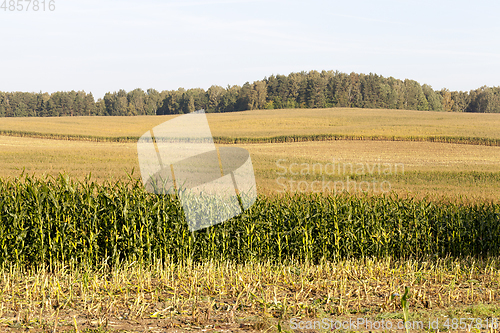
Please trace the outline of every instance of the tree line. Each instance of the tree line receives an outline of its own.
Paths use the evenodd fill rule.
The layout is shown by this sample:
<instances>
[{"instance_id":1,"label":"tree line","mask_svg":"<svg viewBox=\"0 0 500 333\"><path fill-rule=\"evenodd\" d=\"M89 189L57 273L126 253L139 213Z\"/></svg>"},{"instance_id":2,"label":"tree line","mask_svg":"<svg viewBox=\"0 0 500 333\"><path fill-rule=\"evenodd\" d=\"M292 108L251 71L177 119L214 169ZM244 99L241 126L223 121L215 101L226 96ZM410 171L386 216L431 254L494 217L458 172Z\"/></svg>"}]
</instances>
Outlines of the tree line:
<instances>
[{"instance_id":1,"label":"tree line","mask_svg":"<svg viewBox=\"0 0 500 333\"><path fill-rule=\"evenodd\" d=\"M336 71L311 71L281 75L274 75L252 83L248 82L241 86L236 85L224 87L214 85L206 90L199 88L158 91L154 89L111 92L106 93L104 97L95 100L92 94L82 91L58 92L52 93L0 92L0 117L53 116L121 116L179 114L188 113L202 108L209 112L227 112L260 109L308 108L349 107L463 112L500 113L500 87L482 87L468 92L443 89L438 91L426 84L422 85L416 81L407 79L403 80L372 74L343 73Z\"/></svg>"}]
</instances>

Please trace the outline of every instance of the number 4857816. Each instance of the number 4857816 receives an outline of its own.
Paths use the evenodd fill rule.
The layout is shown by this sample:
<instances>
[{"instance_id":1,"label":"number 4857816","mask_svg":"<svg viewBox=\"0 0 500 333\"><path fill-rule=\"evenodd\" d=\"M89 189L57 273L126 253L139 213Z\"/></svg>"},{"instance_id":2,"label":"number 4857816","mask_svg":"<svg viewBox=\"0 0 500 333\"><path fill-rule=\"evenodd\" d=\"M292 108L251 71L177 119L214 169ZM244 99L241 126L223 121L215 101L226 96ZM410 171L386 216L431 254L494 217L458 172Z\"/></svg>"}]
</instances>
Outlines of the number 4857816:
<instances>
[{"instance_id":1,"label":"number 4857816","mask_svg":"<svg viewBox=\"0 0 500 333\"><path fill-rule=\"evenodd\" d=\"M48 0L50 1L42 0L43 1L35 0L4 0L1 4L0 9L12 11L44 11L48 10L53 11L55 10L55 0Z\"/></svg>"}]
</instances>

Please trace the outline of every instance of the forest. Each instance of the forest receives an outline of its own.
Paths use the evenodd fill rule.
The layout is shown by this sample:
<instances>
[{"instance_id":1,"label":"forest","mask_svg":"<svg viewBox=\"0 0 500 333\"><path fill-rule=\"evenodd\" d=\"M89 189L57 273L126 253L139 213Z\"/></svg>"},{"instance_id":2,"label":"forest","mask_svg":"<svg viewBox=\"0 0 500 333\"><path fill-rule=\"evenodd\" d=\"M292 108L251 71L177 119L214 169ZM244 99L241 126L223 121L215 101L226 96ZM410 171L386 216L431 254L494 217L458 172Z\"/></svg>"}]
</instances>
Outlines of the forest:
<instances>
[{"instance_id":1,"label":"forest","mask_svg":"<svg viewBox=\"0 0 500 333\"><path fill-rule=\"evenodd\" d=\"M92 94L81 91L55 92L50 94L46 92L0 92L0 117L98 116L123 116L146 115L181 114L203 109L207 112L227 112L260 109L307 108L350 107L363 108L375 108L454 112L500 113L500 87L489 87L485 86L469 91L451 91L447 89L435 90L429 85L408 79L402 80L375 74L342 73L338 71L305 71L286 75L273 75L252 83L247 82L241 86L236 85L224 87L214 85L206 90L198 88L158 91L154 89L111 92L106 93L103 98L95 99Z\"/></svg>"}]
</instances>

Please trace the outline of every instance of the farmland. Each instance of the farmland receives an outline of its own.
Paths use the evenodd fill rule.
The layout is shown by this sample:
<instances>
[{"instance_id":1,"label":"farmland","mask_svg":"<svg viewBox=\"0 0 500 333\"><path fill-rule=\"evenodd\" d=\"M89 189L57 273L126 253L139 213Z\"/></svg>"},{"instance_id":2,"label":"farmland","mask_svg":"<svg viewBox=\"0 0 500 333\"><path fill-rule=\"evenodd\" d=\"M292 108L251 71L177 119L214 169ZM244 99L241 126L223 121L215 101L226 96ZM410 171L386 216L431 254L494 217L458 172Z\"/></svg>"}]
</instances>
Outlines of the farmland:
<instances>
[{"instance_id":1,"label":"farmland","mask_svg":"<svg viewBox=\"0 0 500 333\"><path fill-rule=\"evenodd\" d=\"M404 165L404 173L377 175L363 174L357 176L358 181L390 181L390 188L400 195L473 200L496 200L498 196L500 164L500 142L490 141L499 139L500 116L496 114L475 114L389 110L351 109L330 109L250 111L207 115L217 145L226 145L232 140L243 140L237 145L248 150L251 154L260 193L271 194L291 188L278 181L280 169L277 164L326 164L335 161L342 164L364 163L371 167L384 163ZM126 179L133 169L139 177L135 141L146 131L174 116L140 116L134 117L3 118L0 131L11 131L10 136L0 136L0 145L6 158L0 159L0 177L16 177L25 168L26 172L39 175L48 174L55 176L60 172L65 172L77 179L84 179L90 172L96 181ZM286 180L311 182L324 176L317 173L297 176L284 175ZM352 179L353 171L326 177L332 181L345 180L348 175ZM293 136L301 142L281 142ZM435 138L446 139L457 144L441 142ZM339 135L339 140L328 139L332 135ZM311 192L306 187L302 185L302 191ZM242 139L257 141L250 144Z\"/></svg>"},{"instance_id":2,"label":"farmland","mask_svg":"<svg viewBox=\"0 0 500 333\"><path fill-rule=\"evenodd\" d=\"M336 108L332 109L254 111L207 115L214 136L222 138L217 145L229 145L230 139L260 139L237 144L250 152L260 195L255 205L240 216L212 228L189 233L179 203L175 198L148 194L140 184L135 138L172 116L144 117L3 118L0 139L0 263L3 268L0 279L1 325L9 330L33 329L62 331L90 329L163 332L184 328L214 330L288 330L290 318L345 318L363 317L403 320L400 301L390 296L409 286L411 318L425 321L459 317L496 318L500 315L500 223L500 146L496 146L500 117L496 115ZM345 185L346 179L357 184L374 184L366 191L318 191L323 181ZM301 136L300 142L266 142L270 138ZM430 142L433 137L450 138L460 143ZM345 135L342 140L320 139L318 135ZM375 185L390 184L390 191L375 191Z\"/></svg>"},{"instance_id":3,"label":"farmland","mask_svg":"<svg viewBox=\"0 0 500 333\"><path fill-rule=\"evenodd\" d=\"M303 109L259 110L214 114L206 114L214 136L238 137L267 137L285 135L336 134L406 136L424 136L431 135L494 138L500 138L498 128L500 124L500 116L495 114L428 112L404 110L333 108L329 109ZM174 117L172 114L163 116L107 117L59 117L37 118L3 118L0 126L0 130L14 130L32 132L113 137L133 136L138 137L151 128Z\"/></svg>"},{"instance_id":4,"label":"farmland","mask_svg":"<svg viewBox=\"0 0 500 333\"><path fill-rule=\"evenodd\" d=\"M331 163L333 158L337 163L356 165L361 162L373 167L384 163L404 165L404 172L389 174L361 175L357 177L361 180L390 181L392 190L401 195L423 196L428 195L436 197L467 197L472 200L495 200L498 196L500 164L500 147L419 142L356 141L341 140L339 141L262 144L242 144L238 146L248 149L251 154L260 193L272 194L285 189L281 184L280 177L290 180L311 182L322 177L317 169L307 175L277 174L283 172L280 166L288 166L297 163L292 172L299 171L302 163L312 166L317 163L324 165ZM139 166L137 160L135 143L100 143L81 141L51 140L0 136L3 157L0 161L0 177L15 177L20 175L23 169L29 174L57 176L61 172L65 172L77 179L83 179L90 174L93 179L99 182L107 180L125 180L134 169L134 176L139 177ZM344 179L352 174L343 174L343 169L340 175L326 176L333 181ZM311 192L303 187L300 191Z\"/></svg>"}]
</instances>

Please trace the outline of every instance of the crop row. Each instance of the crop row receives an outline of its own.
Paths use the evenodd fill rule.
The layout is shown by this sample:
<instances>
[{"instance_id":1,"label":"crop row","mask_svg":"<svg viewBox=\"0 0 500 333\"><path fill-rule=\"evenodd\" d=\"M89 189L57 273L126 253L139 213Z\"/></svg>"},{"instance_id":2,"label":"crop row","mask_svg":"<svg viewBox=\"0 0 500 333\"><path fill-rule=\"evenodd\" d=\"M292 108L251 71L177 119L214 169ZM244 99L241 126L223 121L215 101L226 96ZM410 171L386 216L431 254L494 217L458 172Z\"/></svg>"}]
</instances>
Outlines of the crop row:
<instances>
[{"instance_id":1,"label":"crop row","mask_svg":"<svg viewBox=\"0 0 500 333\"><path fill-rule=\"evenodd\" d=\"M406 136L384 135L362 135L340 134L306 134L304 135L287 135L268 137L236 137L214 136L213 138L215 143L222 144L251 143L274 143L297 142L322 141L347 140L376 141L399 141L422 142L450 143L459 144L494 146L500 146L500 139L479 137L453 136ZM103 136L82 135L76 134L60 134L33 132L9 130L0 130L0 135L19 137L26 137L42 139L48 139L78 141L107 142L134 143L138 141L139 137L135 136L124 136L120 137L116 136L107 137Z\"/></svg>"},{"instance_id":2,"label":"crop row","mask_svg":"<svg viewBox=\"0 0 500 333\"><path fill-rule=\"evenodd\" d=\"M23 264L82 262L94 265L107 261L112 264L123 260L151 262L157 259L192 260L273 261L297 260L317 262L324 259L331 260L369 256L401 258L421 258L431 256L487 256L500 254L500 205L493 203L468 204L450 203L436 203L431 201L391 197L324 196L307 194L288 194L281 196L260 196L251 208L237 217L218 225L191 233L188 229L180 203L175 197L148 194L139 181L98 184L88 180L76 182L62 175L56 178L41 179L28 176L7 180L0 180L0 262L13 262Z\"/></svg>"}]
</instances>

